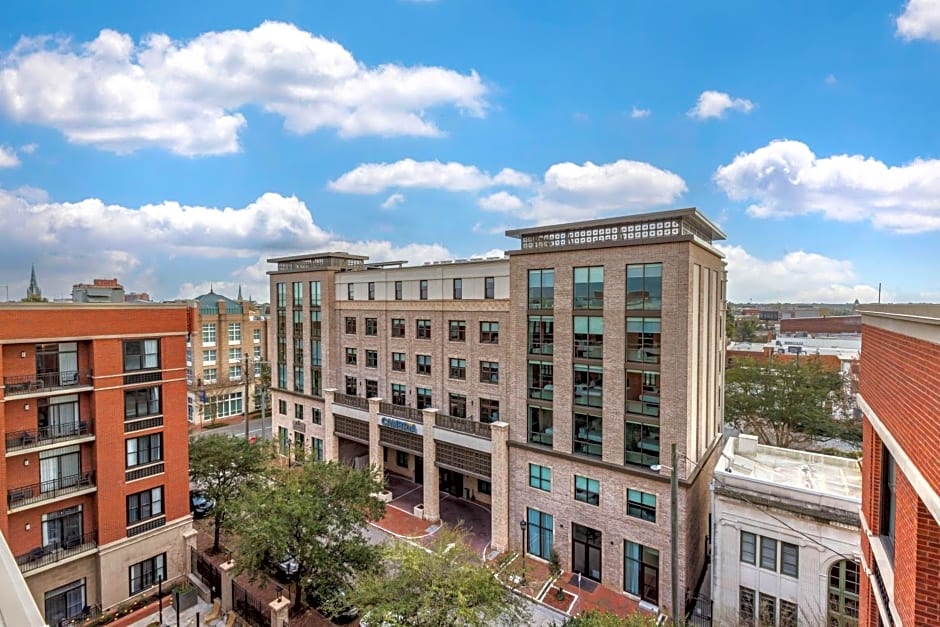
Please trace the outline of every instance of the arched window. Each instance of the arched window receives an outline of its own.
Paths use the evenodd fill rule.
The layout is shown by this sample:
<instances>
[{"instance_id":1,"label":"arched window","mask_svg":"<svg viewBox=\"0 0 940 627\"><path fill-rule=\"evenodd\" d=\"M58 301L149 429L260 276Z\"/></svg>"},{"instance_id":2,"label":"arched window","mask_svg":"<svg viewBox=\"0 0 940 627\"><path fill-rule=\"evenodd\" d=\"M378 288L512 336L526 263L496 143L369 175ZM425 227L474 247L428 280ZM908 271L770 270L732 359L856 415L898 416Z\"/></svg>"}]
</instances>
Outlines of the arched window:
<instances>
[{"instance_id":1,"label":"arched window","mask_svg":"<svg viewBox=\"0 0 940 627\"><path fill-rule=\"evenodd\" d=\"M857 627L859 612L859 566L856 562L849 560L842 560L833 564L829 569L827 627Z\"/></svg>"}]
</instances>

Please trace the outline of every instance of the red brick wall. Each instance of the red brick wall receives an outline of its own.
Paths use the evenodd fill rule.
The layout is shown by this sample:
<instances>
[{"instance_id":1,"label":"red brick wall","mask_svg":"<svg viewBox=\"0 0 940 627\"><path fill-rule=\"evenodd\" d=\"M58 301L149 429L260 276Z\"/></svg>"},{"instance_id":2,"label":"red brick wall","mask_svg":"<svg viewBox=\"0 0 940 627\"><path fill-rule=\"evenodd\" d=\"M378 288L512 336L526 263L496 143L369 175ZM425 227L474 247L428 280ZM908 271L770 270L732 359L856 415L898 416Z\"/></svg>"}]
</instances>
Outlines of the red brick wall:
<instances>
[{"instance_id":1,"label":"red brick wall","mask_svg":"<svg viewBox=\"0 0 940 627\"><path fill-rule=\"evenodd\" d=\"M915 622L916 609L914 594L916 587L916 569L910 566L917 564L917 497L916 492L899 468L896 471L896 525L894 549L894 602L903 624L920 624Z\"/></svg>"},{"instance_id":2,"label":"red brick wall","mask_svg":"<svg viewBox=\"0 0 940 627\"><path fill-rule=\"evenodd\" d=\"M919 498L916 505L916 526L917 530L916 547L916 555L917 563L915 589L916 625L940 625L940 526Z\"/></svg>"},{"instance_id":3,"label":"red brick wall","mask_svg":"<svg viewBox=\"0 0 940 627\"><path fill-rule=\"evenodd\" d=\"M808 318L781 319L780 324L781 333L860 333L862 327L861 314L852 316L835 316Z\"/></svg>"}]
</instances>

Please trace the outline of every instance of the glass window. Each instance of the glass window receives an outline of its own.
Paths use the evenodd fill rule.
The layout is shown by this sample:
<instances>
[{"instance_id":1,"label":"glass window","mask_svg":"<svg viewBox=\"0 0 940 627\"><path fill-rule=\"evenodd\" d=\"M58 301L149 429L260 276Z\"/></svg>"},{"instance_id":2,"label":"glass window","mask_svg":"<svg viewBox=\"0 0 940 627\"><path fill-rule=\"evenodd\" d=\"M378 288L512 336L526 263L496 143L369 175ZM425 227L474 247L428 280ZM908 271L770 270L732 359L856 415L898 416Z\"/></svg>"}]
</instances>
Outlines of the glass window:
<instances>
[{"instance_id":1,"label":"glass window","mask_svg":"<svg viewBox=\"0 0 940 627\"><path fill-rule=\"evenodd\" d=\"M538 489L551 492L551 468L535 464L529 463L529 486Z\"/></svg>"},{"instance_id":2,"label":"glass window","mask_svg":"<svg viewBox=\"0 0 940 627\"><path fill-rule=\"evenodd\" d=\"M528 316L528 354L553 355L553 316Z\"/></svg>"},{"instance_id":3,"label":"glass window","mask_svg":"<svg viewBox=\"0 0 940 627\"><path fill-rule=\"evenodd\" d=\"M662 263L651 263L649 264L627 265L627 282L626 286L627 296L627 310L660 310L662 303Z\"/></svg>"},{"instance_id":4,"label":"glass window","mask_svg":"<svg viewBox=\"0 0 940 627\"><path fill-rule=\"evenodd\" d=\"M286 300L287 296L286 285L285 283L276 283L276 304L278 308L286 308Z\"/></svg>"},{"instance_id":5,"label":"glass window","mask_svg":"<svg viewBox=\"0 0 940 627\"><path fill-rule=\"evenodd\" d=\"M420 375L431 375L431 355L416 355L416 373Z\"/></svg>"},{"instance_id":6,"label":"glass window","mask_svg":"<svg viewBox=\"0 0 940 627\"><path fill-rule=\"evenodd\" d=\"M322 409L315 407L312 410L312 423L316 425L322 425Z\"/></svg>"},{"instance_id":7,"label":"glass window","mask_svg":"<svg viewBox=\"0 0 940 627\"><path fill-rule=\"evenodd\" d=\"M405 385L401 384L393 383L391 385L392 403L395 405L404 406L407 404L406 397L406 392Z\"/></svg>"},{"instance_id":8,"label":"glass window","mask_svg":"<svg viewBox=\"0 0 940 627\"><path fill-rule=\"evenodd\" d=\"M402 281L394 281L394 300L403 300L403 286Z\"/></svg>"},{"instance_id":9,"label":"glass window","mask_svg":"<svg viewBox=\"0 0 940 627\"><path fill-rule=\"evenodd\" d=\"M202 323L202 344L212 344L216 342L216 325L211 323Z\"/></svg>"},{"instance_id":10,"label":"glass window","mask_svg":"<svg viewBox=\"0 0 940 627\"><path fill-rule=\"evenodd\" d=\"M310 297L310 305L313 306L317 306L317 307L321 305L321 286L320 281L312 281L309 283Z\"/></svg>"},{"instance_id":11,"label":"glass window","mask_svg":"<svg viewBox=\"0 0 940 627\"><path fill-rule=\"evenodd\" d=\"M356 396L358 392L358 381L356 377L350 376L345 376L345 393L352 396Z\"/></svg>"},{"instance_id":12,"label":"glass window","mask_svg":"<svg viewBox=\"0 0 940 627\"><path fill-rule=\"evenodd\" d=\"M880 529L879 533L889 554L893 560L896 522L895 518L896 510L896 482L895 463L888 449L882 444L882 467L880 509Z\"/></svg>"},{"instance_id":13,"label":"glass window","mask_svg":"<svg viewBox=\"0 0 940 627\"><path fill-rule=\"evenodd\" d=\"M375 282L368 282L367 287L367 296L368 300L375 300Z\"/></svg>"},{"instance_id":14,"label":"glass window","mask_svg":"<svg viewBox=\"0 0 940 627\"><path fill-rule=\"evenodd\" d=\"M592 505L599 506L599 481L578 475L575 475L574 481L575 485L575 500L583 502Z\"/></svg>"},{"instance_id":15,"label":"glass window","mask_svg":"<svg viewBox=\"0 0 940 627\"><path fill-rule=\"evenodd\" d=\"M777 541L773 539L761 536L760 539L760 567L766 569L777 571Z\"/></svg>"},{"instance_id":16,"label":"glass window","mask_svg":"<svg viewBox=\"0 0 940 627\"><path fill-rule=\"evenodd\" d=\"M599 316L575 316L573 321L574 341L574 357L580 359L603 359L603 347L604 331L603 318Z\"/></svg>"},{"instance_id":17,"label":"glass window","mask_svg":"<svg viewBox=\"0 0 940 627\"><path fill-rule=\"evenodd\" d=\"M399 371L403 372L406 371L406 367L405 354L401 352L392 352L392 371Z\"/></svg>"},{"instance_id":18,"label":"glass window","mask_svg":"<svg viewBox=\"0 0 940 627\"><path fill-rule=\"evenodd\" d=\"M125 419L128 420L148 416L161 414L160 387L156 387L144 388L125 391Z\"/></svg>"},{"instance_id":19,"label":"glass window","mask_svg":"<svg viewBox=\"0 0 940 627\"><path fill-rule=\"evenodd\" d=\"M50 625L69 624L70 619L79 619L82 615L86 608L86 580L83 578L46 592L44 598L45 621ZM84 620L77 620L76 624L82 624Z\"/></svg>"},{"instance_id":20,"label":"glass window","mask_svg":"<svg viewBox=\"0 0 940 627\"><path fill-rule=\"evenodd\" d=\"M453 299L457 300L462 298L462 278L454 278L453 281Z\"/></svg>"},{"instance_id":21,"label":"glass window","mask_svg":"<svg viewBox=\"0 0 940 627\"><path fill-rule=\"evenodd\" d=\"M780 572L785 575L793 577L798 577L799 573L799 546L785 542L781 542L781 552L780 556L781 562L781 567Z\"/></svg>"},{"instance_id":22,"label":"glass window","mask_svg":"<svg viewBox=\"0 0 940 627\"><path fill-rule=\"evenodd\" d=\"M657 418L660 414L660 376L658 372L634 370L627 370L625 382L626 386L625 395L626 412L628 413Z\"/></svg>"},{"instance_id":23,"label":"glass window","mask_svg":"<svg viewBox=\"0 0 940 627\"><path fill-rule=\"evenodd\" d=\"M163 433L159 433L150 435L127 439L125 442L126 454L126 468L158 462L163 460Z\"/></svg>"},{"instance_id":24,"label":"glass window","mask_svg":"<svg viewBox=\"0 0 940 627\"><path fill-rule=\"evenodd\" d=\"M235 362L239 362L242 357L241 349L237 347L233 348L229 348L228 353L228 360L230 363Z\"/></svg>"},{"instance_id":25,"label":"glass window","mask_svg":"<svg viewBox=\"0 0 940 627\"><path fill-rule=\"evenodd\" d=\"M648 467L659 463L660 443L660 431L658 426L626 421L624 429L625 453L625 464L644 466Z\"/></svg>"},{"instance_id":26,"label":"glass window","mask_svg":"<svg viewBox=\"0 0 940 627\"><path fill-rule=\"evenodd\" d=\"M303 284L300 282L293 282L292 285L292 296L293 306L296 308L302 307L303 295Z\"/></svg>"},{"instance_id":27,"label":"glass window","mask_svg":"<svg viewBox=\"0 0 940 627\"><path fill-rule=\"evenodd\" d=\"M643 600L658 605L659 601L658 591L659 587L659 551L630 541L624 541L624 590L628 593L639 597Z\"/></svg>"},{"instance_id":28,"label":"glass window","mask_svg":"<svg viewBox=\"0 0 940 627\"><path fill-rule=\"evenodd\" d=\"M365 364L367 368L378 368L378 352L374 350L366 350L366 364Z\"/></svg>"},{"instance_id":29,"label":"glass window","mask_svg":"<svg viewBox=\"0 0 940 627\"><path fill-rule=\"evenodd\" d=\"M313 459L314 462L322 462L324 459L324 447L323 440L319 438L313 437L311 440L311 447Z\"/></svg>"},{"instance_id":30,"label":"glass window","mask_svg":"<svg viewBox=\"0 0 940 627\"><path fill-rule=\"evenodd\" d=\"M400 318L393 318L391 321L391 336L394 338L405 338L405 320Z\"/></svg>"},{"instance_id":31,"label":"glass window","mask_svg":"<svg viewBox=\"0 0 940 627\"><path fill-rule=\"evenodd\" d=\"M228 324L228 341L231 343L241 343L241 323L235 322Z\"/></svg>"},{"instance_id":32,"label":"glass window","mask_svg":"<svg viewBox=\"0 0 940 627\"><path fill-rule=\"evenodd\" d=\"M420 319L416 321L416 334L418 339L431 339L431 320L425 319Z\"/></svg>"},{"instance_id":33,"label":"glass window","mask_svg":"<svg viewBox=\"0 0 940 627\"><path fill-rule=\"evenodd\" d=\"M575 405L594 407L603 407L603 367L583 364L574 364L573 391Z\"/></svg>"},{"instance_id":34,"label":"glass window","mask_svg":"<svg viewBox=\"0 0 940 627\"><path fill-rule=\"evenodd\" d=\"M798 605L795 603L781 599L780 602L780 610L779 623L780 627L798 627Z\"/></svg>"},{"instance_id":35,"label":"glass window","mask_svg":"<svg viewBox=\"0 0 940 627\"><path fill-rule=\"evenodd\" d=\"M466 359L450 358L449 378L454 379L462 380L466 378Z\"/></svg>"},{"instance_id":36,"label":"glass window","mask_svg":"<svg viewBox=\"0 0 940 627\"><path fill-rule=\"evenodd\" d=\"M537 269L528 271L528 308L532 310L553 308L554 286L554 269Z\"/></svg>"},{"instance_id":37,"label":"glass window","mask_svg":"<svg viewBox=\"0 0 940 627\"><path fill-rule=\"evenodd\" d=\"M484 361L480 361L480 382L496 384L499 382L499 362Z\"/></svg>"},{"instance_id":38,"label":"glass window","mask_svg":"<svg viewBox=\"0 0 940 627\"><path fill-rule=\"evenodd\" d=\"M298 403L294 403L294 407L295 411L294 418L302 421L304 416L304 409L303 405Z\"/></svg>"},{"instance_id":39,"label":"glass window","mask_svg":"<svg viewBox=\"0 0 940 627\"><path fill-rule=\"evenodd\" d=\"M757 536L752 533L744 531L740 531L740 561L746 563L754 565L756 564L756 554Z\"/></svg>"},{"instance_id":40,"label":"glass window","mask_svg":"<svg viewBox=\"0 0 940 627\"><path fill-rule=\"evenodd\" d=\"M345 333L350 334L356 334L357 322L357 317L345 317Z\"/></svg>"},{"instance_id":41,"label":"glass window","mask_svg":"<svg viewBox=\"0 0 940 627\"><path fill-rule=\"evenodd\" d=\"M355 298L355 285L351 283L347 284L347 299L351 301L356 299Z\"/></svg>"},{"instance_id":42,"label":"glass window","mask_svg":"<svg viewBox=\"0 0 940 627\"><path fill-rule=\"evenodd\" d=\"M604 296L604 269L602 265L601 266L587 267L574 268L573 305L574 309L602 309Z\"/></svg>"},{"instance_id":43,"label":"glass window","mask_svg":"<svg viewBox=\"0 0 940 627\"><path fill-rule=\"evenodd\" d=\"M741 625L753 626L756 618L756 594L754 590L746 587L739 587L739 620Z\"/></svg>"},{"instance_id":44,"label":"glass window","mask_svg":"<svg viewBox=\"0 0 940 627\"><path fill-rule=\"evenodd\" d=\"M480 342L482 343L497 344L499 340L499 322L485 321L480 323Z\"/></svg>"},{"instance_id":45,"label":"glass window","mask_svg":"<svg viewBox=\"0 0 940 627\"><path fill-rule=\"evenodd\" d=\"M166 552L133 565L129 569L129 588L131 596L139 593L155 585L160 581L166 581Z\"/></svg>"},{"instance_id":46,"label":"glass window","mask_svg":"<svg viewBox=\"0 0 940 627\"><path fill-rule=\"evenodd\" d=\"M553 445L553 409L531 405L528 406L528 442L544 445L550 447Z\"/></svg>"},{"instance_id":47,"label":"glass window","mask_svg":"<svg viewBox=\"0 0 940 627\"><path fill-rule=\"evenodd\" d=\"M401 468L408 469L409 467L409 453L401 451L396 451L396 465Z\"/></svg>"},{"instance_id":48,"label":"glass window","mask_svg":"<svg viewBox=\"0 0 940 627\"><path fill-rule=\"evenodd\" d=\"M124 360L124 372L141 370L156 369L160 368L159 340L155 339L146 339L144 340L125 340L123 344ZM63 369L64 372L69 369Z\"/></svg>"},{"instance_id":49,"label":"glass window","mask_svg":"<svg viewBox=\"0 0 940 627\"><path fill-rule=\"evenodd\" d=\"M163 506L163 487L159 486L154 488L133 494L127 496L127 525L129 526L138 522L163 515L164 511Z\"/></svg>"},{"instance_id":50,"label":"glass window","mask_svg":"<svg viewBox=\"0 0 940 627\"><path fill-rule=\"evenodd\" d=\"M485 277L484 282L484 299L495 299L495 277Z\"/></svg>"},{"instance_id":51,"label":"glass window","mask_svg":"<svg viewBox=\"0 0 940 627\"><path fill-rule=\"evenodd\" d=\"M626 323L627 334L626 339L626 361L630 362L651 363L659 363L661 352L661 318L650 318L628 317Z\"/></svg>"},{"instance_id":52,"label":"glass window","mask_svg":"<svg viewBox=\"0 0 940 627\"><path fill-rule=\"evenodd\" d=\"M477 492L481 494L491 495L492 491L491 482L486 480L478 479L477 482Z\"/></svg>"},{"instance_id":53,"label":"glass window","mask_svg":"<svg viewBox=\"0 0 940 627\"><path fill-rule=\"evenodd\" d=\"M419 298L422 300L428 300L428 280L420 280L419 285Z\"/></svg>"},{"instance_id":54,"label":"glass window","mask_svg":"<svg viewBox=\"0 0 940 627\"><path fill-rule=\"evenodd\" d=\"M602 459L602 448L603 430L601 417L576 412L573 416L573 432L572 436L574 453Z\"/></svg>"},{"instance_id":55,"label":"glass window","mask_svg":"<svg viewBox=\"0 0 940 627\"><path fill-rule=\"evenodd\" d=\"M449 396L449 415L456 417L463 418L467 418L467 397L464 395L451 393Z\"/></svg>"},{"instance_id":56,"label":"glass window","mask_svg":"<svg viewBox=\"0 0 940 627\"><path fill-rule=\"evenodd\" d=\"M499 400L493 399L481 398L479 399L480 407L480 421L486 423L491 423L499 420Z\"/></svg>"},{"instance_id":57,"label":"glass window","mask_svg":"<svg viewBox=\"0 0 940 627\"><path fill-rule=\"evenodd\" d=\"M638 490L628 489L627 494L627 515L651 522L656 522L656 495L643 492Z\"/></svg>"},{"instance_id":58,"label":"glass window","mask_svg":"<svg viewBox=\"0 0 940 627\"><path fill-rule=\"evenodd\" d=\"M859 616L859 597L860 593L859 566L855 561L843 560L832 565L829 570L827 616L827 625L835 627L857 627Z\"/></svg>"},{"instance_id":59,"label":"glass window","mask_svg":"<svg viewBox=\"0 0 940 627\"><path fill-rule=\"evenodd\" d=\"M449 341L465 341L466 335L466 322L459 320L449 320L449 335L448 337Z\"/></svg>"},{"instance_id":60,"label":"glass window","mask_svg":"<svg viewBox=\"0 0 940 627\"><path fill-rule=\"evenodd\" d=\"M416 405L418 409L428 408L432 407L432 393L431 389L418 387L416 390Z\"/></svg>"},{"instance_id":61,"label":"glass window","mask_svg":"<svg viewBox=\"0 0 940 627\"><path fill-rule=\"evenodd\" d=\"M553 401L553 362L528 361L528 397L532 399L548 401Z\"/></svg>"},{"instance_id":62,"label":"glass window","mask_svg":"<svg viewBox=\"0 0 940 627\"><path fill-rule=\"evenodd\" d=\"M553 548L553 516L531 508L527 508L526 520L527 549L528 553L545 559L549 559Z\"/></svg>"},{"instance_id":63,"label":"glass window","mask_svg":"<svg viewBox=\"0 0 940 627\"><path fill-rule=\"evenodd\" d=\"M777 597L759 591L758 601L759 611L759 625L776 625L776 615Z\"/></svg>"},{"instance_id":64,"label":"glass window","mask_svg":"<svg viewBox=\"0 0 940 627\"><path fill-rule=\"evenodd\" d=\"M377 336L377 318L365 318L365 335L370 336Z\"/></svg>"}]
</instances>

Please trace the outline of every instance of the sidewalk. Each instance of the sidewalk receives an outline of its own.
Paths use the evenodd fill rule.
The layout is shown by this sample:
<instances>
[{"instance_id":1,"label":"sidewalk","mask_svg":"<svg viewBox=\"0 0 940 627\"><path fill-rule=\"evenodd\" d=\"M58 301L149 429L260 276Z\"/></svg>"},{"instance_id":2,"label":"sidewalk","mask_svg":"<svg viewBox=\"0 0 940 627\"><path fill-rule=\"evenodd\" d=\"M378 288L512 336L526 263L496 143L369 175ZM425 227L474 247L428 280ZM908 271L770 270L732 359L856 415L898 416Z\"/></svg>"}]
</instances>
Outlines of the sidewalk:
<instances>
[{"instance_id":1,"label":"sidewalk","mask_svg":"<svg viewBox=\"0 0 940 627\"><path fill-rule=\"evenodd\" d=\"M212 610L212 605L204 602L200 598L195 606L180 613L180 619L178 624L176 620L176 610L172 607L168 607L164 609L162 614L163 622L159 623L160 613L156 612L130 625L129 627L147 627L154 623L158 625L177 627L195 627L197 619L196 618L197 612L200 616L200 618L204 617ZM224 615L211 623L206 623L205 619L200 621L201 626L211 625L213 627L220 625L224 625Z\"/></svg>"}]
</instances>

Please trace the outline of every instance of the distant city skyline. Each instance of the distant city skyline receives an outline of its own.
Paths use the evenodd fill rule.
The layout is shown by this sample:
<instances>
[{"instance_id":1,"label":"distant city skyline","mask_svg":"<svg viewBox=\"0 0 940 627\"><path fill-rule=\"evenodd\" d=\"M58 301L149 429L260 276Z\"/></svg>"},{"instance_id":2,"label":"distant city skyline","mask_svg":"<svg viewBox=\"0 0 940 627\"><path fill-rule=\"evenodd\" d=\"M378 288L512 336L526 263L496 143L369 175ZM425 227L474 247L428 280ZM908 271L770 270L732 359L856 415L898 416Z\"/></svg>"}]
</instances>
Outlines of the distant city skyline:
<instances>
[{"instance_id":1,"label":"distant city skyline","mask_svg":"<svg viewBox=\"0 0 940 627\"><path fill-rule=\"evenodd\" d=\"M874 302L881 281L883 301L940 301L933 265L940 238L940 129L934 124L940 42L939 0L838 1L792 5L718 4L550 3L377 0L342 3L181 3L139 8L106 1L82 8L63 2L0 6L0 233L0 284L13 300L25 296L32 262L46 298L68 297L72 284L116 275L127 288L163 300L215 291L264 298L268 257L323 250L347 250L381 260L427 261L497 254L516 245L504 229L693 206L726 231L730 300L736 302Z\"/></svg>"}]
</instances>

